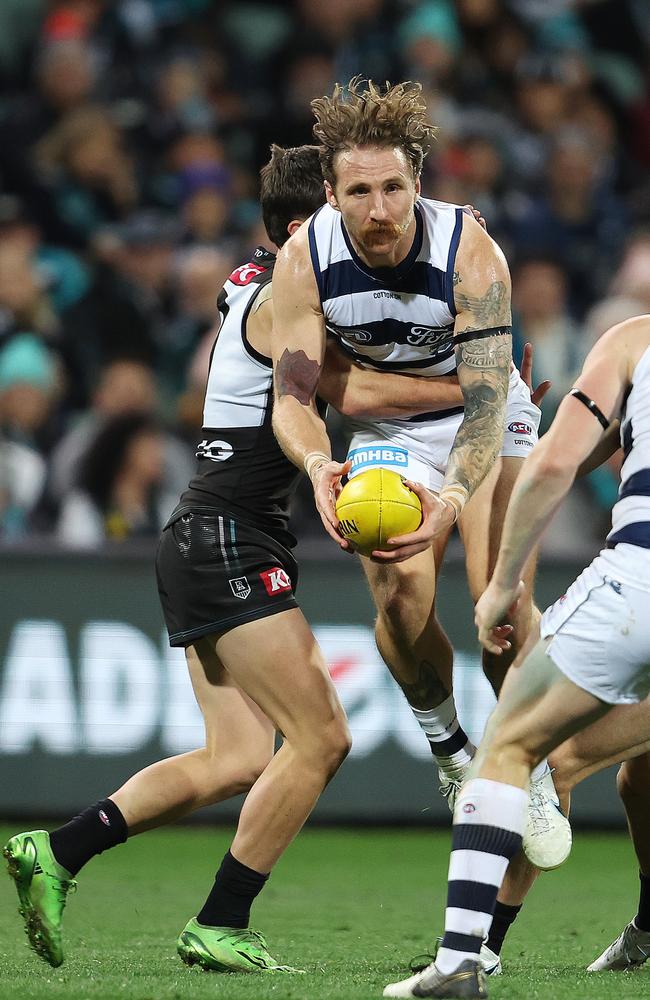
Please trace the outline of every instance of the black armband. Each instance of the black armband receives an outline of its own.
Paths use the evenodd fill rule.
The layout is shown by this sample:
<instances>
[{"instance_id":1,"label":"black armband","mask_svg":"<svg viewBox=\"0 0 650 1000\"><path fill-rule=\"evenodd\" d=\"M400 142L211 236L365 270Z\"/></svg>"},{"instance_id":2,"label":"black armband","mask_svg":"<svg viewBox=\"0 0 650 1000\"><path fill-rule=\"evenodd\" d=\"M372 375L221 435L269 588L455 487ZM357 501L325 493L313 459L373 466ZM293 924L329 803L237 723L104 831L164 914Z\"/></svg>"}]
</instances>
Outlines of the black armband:
<instances>
[{"instance_id":1,"label":"black armband","mask_svg":"<svg viewBox=\"0 0 650 1000\"><path fill-rule=\"evenodd\" d=\"M610 423L596 403L583 392L579 389L573 387L568 394L573 396L586 406L597 419L605 431L609 429Z\"/></svg>"},{"instance_id":2,"label":"black armband","mask_svg":"<svg viewBox=\"0 0 650 1000\"><path fill-rule=\"evenodd\" d=\"M454 337L453 343L458 344L480 339L497 336L510 336L512 333L512 327L510 325L476 330L467 330Z\"/></svg>"}]
</instances>

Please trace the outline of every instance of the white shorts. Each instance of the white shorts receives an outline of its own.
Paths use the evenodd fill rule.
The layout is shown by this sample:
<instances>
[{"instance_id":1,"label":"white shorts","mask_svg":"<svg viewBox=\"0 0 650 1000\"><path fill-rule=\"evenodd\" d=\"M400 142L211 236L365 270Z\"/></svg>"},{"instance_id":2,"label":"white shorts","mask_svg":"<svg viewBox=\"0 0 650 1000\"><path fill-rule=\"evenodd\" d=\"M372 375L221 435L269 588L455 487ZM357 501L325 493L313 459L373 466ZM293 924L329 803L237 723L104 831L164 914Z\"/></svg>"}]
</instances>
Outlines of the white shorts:
<instances>
[{"instance_id":1,"label":"white shorts","mask_svg":"<svg viewBox=\"0 0 650 1000\"><path fill-rule=\"evenodd\" d=\"M650 692L650 550L624 544L610 550L603 550L575 581L564 595L543 613L540 625L541 638L552 637L546 652L556 665L573 683L608 704L635 703L645 699Z\"/></svg>"},{"instance_id":2,"label":"white shorts","mask_svg":"<svg viewBox=\"0 0 650 1000\"><path fill-rule=\"evenodd\" d=\"M460 413L424 421L391 420L380 421L344 419L344 428L350 439L347 458L353 462L350 477L375 466L396 470L405 477L438 492L442 486L452 445L464 415ZM501 456L525 458L537 442L541 411L531 400L529 389L515 370L510 379L506 417L506 426Z\"/></svg>"}]
</instances>

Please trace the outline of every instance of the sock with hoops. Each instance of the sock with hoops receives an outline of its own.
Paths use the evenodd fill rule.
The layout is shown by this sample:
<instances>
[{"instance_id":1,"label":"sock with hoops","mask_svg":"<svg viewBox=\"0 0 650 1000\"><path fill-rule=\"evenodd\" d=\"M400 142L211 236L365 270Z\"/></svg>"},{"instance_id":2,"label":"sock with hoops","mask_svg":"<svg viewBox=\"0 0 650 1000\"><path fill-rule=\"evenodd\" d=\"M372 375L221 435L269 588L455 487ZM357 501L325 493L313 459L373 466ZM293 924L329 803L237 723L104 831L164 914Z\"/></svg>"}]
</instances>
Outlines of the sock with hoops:
<instances>
[{"instance_id":1,"label":"sock with hoops","mask_svg":"<svg viewBox=\"0 0 650 1000\"><path fill-rule=\"evenodd\" d=\"M640 930L650 932L650 876L644 874L639 871L640 885L640 894L638 912L634 919L635 926Z\"/></svg>"},{"instance_id":2,"label":"sock with hoops","mask_svg":"<svg viewBox=\"0 0 650 1000\"><path fill-rule=\"evenodd\" d=\"M200 924L206 926L241 928L248 928L252 903L264 886L270 875L257 872L241 863L228 850L216 875L214 885L197 919Z\"/></svg>"},{"instance_id":3,"label":"sock with hoops","mask_svg":"<svg viewBox=\"0 0 650 1000\"><path fill-rule=\"evenodd\" d=\"M466 782L459 795L455 808L444 937L435 960L437 969L444 974L451 974L466 959L478 961L481 946L490 929L497 895L510 860L520 848L525 825L528 800L527 792L514 786L487 779L475 778Z\"/></svg>"},{"instance_id":4,"label":"sock with hoops","mask_svg":"<svg viewBox=\"0 0 650 1000\"><path fill-rule=\"evenodd\" d=\"M489 949L495 954L500 955L505 937L520 911L523 905L511 905L505 904L497 900L495 906L492 922L486 944Z\"/></svg>"},{"instance_id":5,"label":"sock with hoops","mask_svg":"<svg viewBox=\"0 0 650 1000\"><path fill-rule=\"evenodd\" d=\"M83 866L93 857L127 840L128 830L126 822L118 806L109 798L96 803L50 834L50 845L56 861L74 877Z\"/></svg>"},{"instance_id":6,"label":"sock with hoops","mask_svg":"<svg viewBox=\"0 0 650 1000\"><path fill-rule=\"evenodd\" d=\"M460 725L453 696L451 694L444 702L432 709L422 710L411 707L412 712L428 739L431 751L441 771L450 778L462 777L472 761L476 749Z\"/></svg>"}]
</instances>

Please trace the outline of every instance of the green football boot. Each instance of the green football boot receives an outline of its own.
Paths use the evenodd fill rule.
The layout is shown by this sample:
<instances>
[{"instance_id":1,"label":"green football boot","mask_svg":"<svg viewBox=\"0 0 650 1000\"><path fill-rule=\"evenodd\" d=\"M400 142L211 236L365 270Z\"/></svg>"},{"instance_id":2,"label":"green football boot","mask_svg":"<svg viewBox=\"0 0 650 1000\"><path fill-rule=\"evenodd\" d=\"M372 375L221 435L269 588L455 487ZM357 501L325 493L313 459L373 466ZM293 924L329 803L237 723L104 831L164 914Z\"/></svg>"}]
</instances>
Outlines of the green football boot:
<instances>
[{"instance_id":1,"label":"green football boot","mask_svg":"<svg viewBox=\"0 0 650 1000\"><path fill-rule=\"evenodd\" d=\"M177 941L177 951L184 963L190 966L197 964L207 971L242 973L267 972L304 973L302 970L278 964L268 951L266 941L260 933L249 929L237 929L226 927L201 926L196 918L192 918L181 933Z\"/></svg>"},{"instance_id":2,"label":"green football boot","mask_svg":"<svg viewBox=\"0 0 650 1000\"><path fill-rule=\"evenodd\" d=\"M45 830L21 833L13 837L4 847L3 854L7 861L9 874L15 881L20 902L19 911L25 922L25 929L31 946L37 954L52 966L57 967L63 963L63 953L61 935L61 922L68 892L76 888L76 882L71 878L70 873L55 861L50 845L49 835Z\"/></svg>"}]
</instances>

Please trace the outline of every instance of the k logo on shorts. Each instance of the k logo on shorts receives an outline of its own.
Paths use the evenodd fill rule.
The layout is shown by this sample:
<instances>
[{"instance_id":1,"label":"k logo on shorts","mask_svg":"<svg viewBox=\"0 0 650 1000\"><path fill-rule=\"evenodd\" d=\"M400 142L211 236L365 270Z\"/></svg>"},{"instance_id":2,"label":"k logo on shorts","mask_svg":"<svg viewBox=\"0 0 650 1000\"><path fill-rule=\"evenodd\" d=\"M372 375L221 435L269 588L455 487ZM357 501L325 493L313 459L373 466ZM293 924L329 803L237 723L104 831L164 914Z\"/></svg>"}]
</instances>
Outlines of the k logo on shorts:
<instances>
[{"instance_id":1,"label":"k logo on shorts","mask_svg":"<svg viewBox=\"0 0 650 1000\"><path fill-rule=\"evenodd\" d=\"M292 588L291 580L287 572L283 568L277 567L270 569L259 574L270 597L285 592L291 592Z\"/></svg>"}]
</instances>

